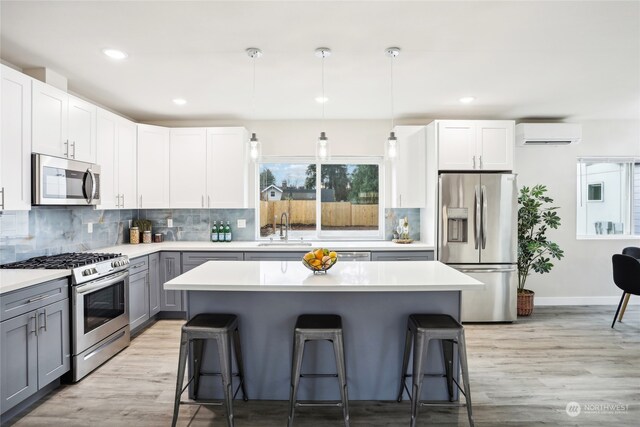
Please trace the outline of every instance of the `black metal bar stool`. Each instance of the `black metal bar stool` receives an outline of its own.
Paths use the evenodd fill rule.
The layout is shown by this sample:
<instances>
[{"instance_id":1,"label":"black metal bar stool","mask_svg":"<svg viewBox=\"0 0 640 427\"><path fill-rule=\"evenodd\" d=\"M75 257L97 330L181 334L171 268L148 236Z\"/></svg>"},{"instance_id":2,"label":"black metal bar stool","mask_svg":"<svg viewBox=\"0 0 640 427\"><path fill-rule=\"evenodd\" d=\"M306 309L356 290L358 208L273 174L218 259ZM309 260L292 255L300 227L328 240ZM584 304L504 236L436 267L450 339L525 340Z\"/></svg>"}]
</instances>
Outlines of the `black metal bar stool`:
<instances>
[{"instance_id":1,"label":"black metal bar stool","mask_svg":"<svg viewBox=\"0 0 640 427\"><path fill-rule=\"evenodd\" d=\"M419 406L452 406L448 403L436 402L421 402L420 398L424 376L446 377L448 393L450 402L454 401L453 387L454 383L465 397L469 422L472 427L474 426L466 353L466 346L463 326L451 316L440 314L413 314L409 316L405 345L400 385L397 401L401 403L404 389L406 390L411 402L411 427L415 426ZM426 374L427 358L426 353L430 340L440 340L442 344L445 374ZM453 344L458 344L458 351L464 386L464 391L455 379L453 373ZM413 374L407 374L408 363L413 342ZM412 377L412 393L407 389L406 382L406 377Z\"/></svg>"},{"instance_id":2,"label":"black metal bar stool","mask_svg":"<svg viewBox=\"0 0 640 427\"><path fill-rule=\"evenodd\" d=\"M294 341L290 393L288 426L293 427L294 412L296 407L309 406L329 406L342 407L345 427L349 427L349 417L347 387L342 327L341 317L337 315L320 315L300 315L297 319L294 331ZM301 370L305 343L313 340L327 340L332 342L336 361L337 374L302 374ZM340 402L306 403L300 402L296 400L300 377L306 378L337 377L339 382L341 398Z\"/></svg>"},{"instance_id":3,"label":"black metal bar stool","mask_svg":"<svg viewBox=\"0 0 640 427\"><path fill-rule=\"evenodd\" d=\"M188 404L225 406L227 414L227 426L233 427L234 423L232 401L241 388L244 401L248 400L244 384L244 374L237 316L232 314L218 314L204 313L197 315L182 326L178 369L172 426L176 425L178 417L180 404ZM198 400L198 395L201 376L221 376L224 394L224 402L212 400ZM216 340L220 364L220 373L201 372L204 345L204 340ZM183 389L183 382L188 353L189 342L193 342L193 374ZM193 380L194 386L194 401L181 401L181 395ZM238 371L237 375L232 372L231 347L233 342L234 350ZM232 376L238 376L240 383L236 391L232 394Z\"/></svg>"}]
</instances>

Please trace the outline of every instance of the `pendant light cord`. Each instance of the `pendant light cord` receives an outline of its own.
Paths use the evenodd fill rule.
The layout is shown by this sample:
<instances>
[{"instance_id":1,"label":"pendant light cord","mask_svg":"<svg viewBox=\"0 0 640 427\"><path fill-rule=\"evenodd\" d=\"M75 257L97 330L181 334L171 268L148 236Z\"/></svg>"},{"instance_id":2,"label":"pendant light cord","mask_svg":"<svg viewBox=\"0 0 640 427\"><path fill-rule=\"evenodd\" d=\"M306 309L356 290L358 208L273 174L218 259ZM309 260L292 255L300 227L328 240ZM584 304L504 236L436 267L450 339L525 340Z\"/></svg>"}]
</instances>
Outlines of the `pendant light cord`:
<instances>
[{"instance_id":1,"label":"pendant light cord","mask_svg":"<svg viewBox=\"0 0 640 427\"><path fill-rule=\"evenodd\" d=\"M391 55L390 58L391 59L390 66L390 90L391 112L391 129L393 132L394 126L394 76L393 72L394 68L394 63L395 55Z\"/></svg>"},{"instance_id":2,"label":"pendant light cord","mask_svg":"<svg viewBox=\"0 0 640 427\"><path fill-rule=\"evenodd\" d=\"M322 59L322 64L321 68L322 72L322 120L322 126L324 129L325 115L325 105L326 101L325 92L325 84L324 65L325 55L323 52Z\"/></svg>"}]
</instances>

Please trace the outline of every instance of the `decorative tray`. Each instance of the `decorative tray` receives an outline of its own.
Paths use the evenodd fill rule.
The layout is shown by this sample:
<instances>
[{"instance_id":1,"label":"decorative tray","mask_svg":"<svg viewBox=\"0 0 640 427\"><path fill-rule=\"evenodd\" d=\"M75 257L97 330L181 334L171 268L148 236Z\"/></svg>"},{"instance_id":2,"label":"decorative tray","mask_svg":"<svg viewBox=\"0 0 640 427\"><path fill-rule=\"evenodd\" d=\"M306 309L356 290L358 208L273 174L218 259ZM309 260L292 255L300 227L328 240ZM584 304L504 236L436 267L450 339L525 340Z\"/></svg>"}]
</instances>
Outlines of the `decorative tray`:
<instances>
[{"instance_id":1,"label":"decorative tray","mask_svg":"<svg viewBox=\"0 0 640 427\"><path fill-rule=\"evenodd\" d=\"M392 239L393 244L394 243L401 244L409 244L413 242L415 240L411 239Z\"/></svg>"}]
</instances>

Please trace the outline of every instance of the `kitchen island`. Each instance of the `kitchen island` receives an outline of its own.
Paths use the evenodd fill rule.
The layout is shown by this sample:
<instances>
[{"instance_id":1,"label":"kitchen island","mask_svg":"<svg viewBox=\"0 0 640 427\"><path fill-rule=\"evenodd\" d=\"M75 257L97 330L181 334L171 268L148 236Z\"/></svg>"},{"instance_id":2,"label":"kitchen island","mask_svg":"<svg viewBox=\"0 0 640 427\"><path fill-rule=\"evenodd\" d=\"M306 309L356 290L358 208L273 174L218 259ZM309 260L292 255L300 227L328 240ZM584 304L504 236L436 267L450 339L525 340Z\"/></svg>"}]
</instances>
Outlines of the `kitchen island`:
<instances>
[{"instance_id":1,"label":"kitchen island","mask_svg":"<svg viewBox=\"0 0 640 427\"><path fill-rule=\"evenodd\" d=\"M460 294L462 290L483 289L482 283L441 263L433 261L403 262L338 262L325 274L315 275L297 261L209 261L164 284L165 290L187 290L187 318L203 312L235 313L239 316L241 338L247 390L250 399L288 400L294 328L297 315L330 313L342 315L349 394L351 400L395 400L398 388L407 318L410 313L444 313L460 319ZM303 372L336 372L331 344L327 342L311 342L306 344ZM299 399L336 400L339 396L337 381L330 379L301 379ZM423 398L447 400L445 379L426 377ZM222 396L219 377L202 377L200 396L212 398ZM429 347L428 372L443 372L440 345L433 341ZM217 371L218 363L215 348L205 348L203 371Z\"/></svg>"}]
</instances>

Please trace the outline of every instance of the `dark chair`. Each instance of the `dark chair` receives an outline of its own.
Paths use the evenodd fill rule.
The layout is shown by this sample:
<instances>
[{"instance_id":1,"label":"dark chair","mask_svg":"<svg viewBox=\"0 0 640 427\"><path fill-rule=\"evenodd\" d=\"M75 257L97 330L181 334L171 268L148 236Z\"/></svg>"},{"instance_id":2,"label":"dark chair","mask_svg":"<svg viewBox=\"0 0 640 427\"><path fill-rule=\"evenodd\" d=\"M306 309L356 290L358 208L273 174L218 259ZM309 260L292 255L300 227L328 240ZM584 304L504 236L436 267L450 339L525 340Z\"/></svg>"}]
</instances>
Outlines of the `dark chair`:
<instances>
[{"instance_id":1,"label":"dark chair","mask_svg":"<svg viewBox=\"0 0 640 427\"><path fill-rule=\"evenodd\" d=\"M617 318L626 295L627 294L640 295L640 262L635 258L629 255L619 254L614 254L612 257L614 283L621 289L623 290L623 293L612 323L612 329L614 326Z\"/></svg>"},{"instance_id":2,"label":"dark chair","mask_svg":"<svg viewBox=\"0 0 640 427\"><path fill-rule=\"evenodd\" d=\"M622 254L632 256L640 261L640 248L636 247L627 247L623 249ZM624 297L624 301L618 318L618 322L621 322L627 307L629 301L630 295L629 293L626 293Z\"/></svg>"}]
</instances>

